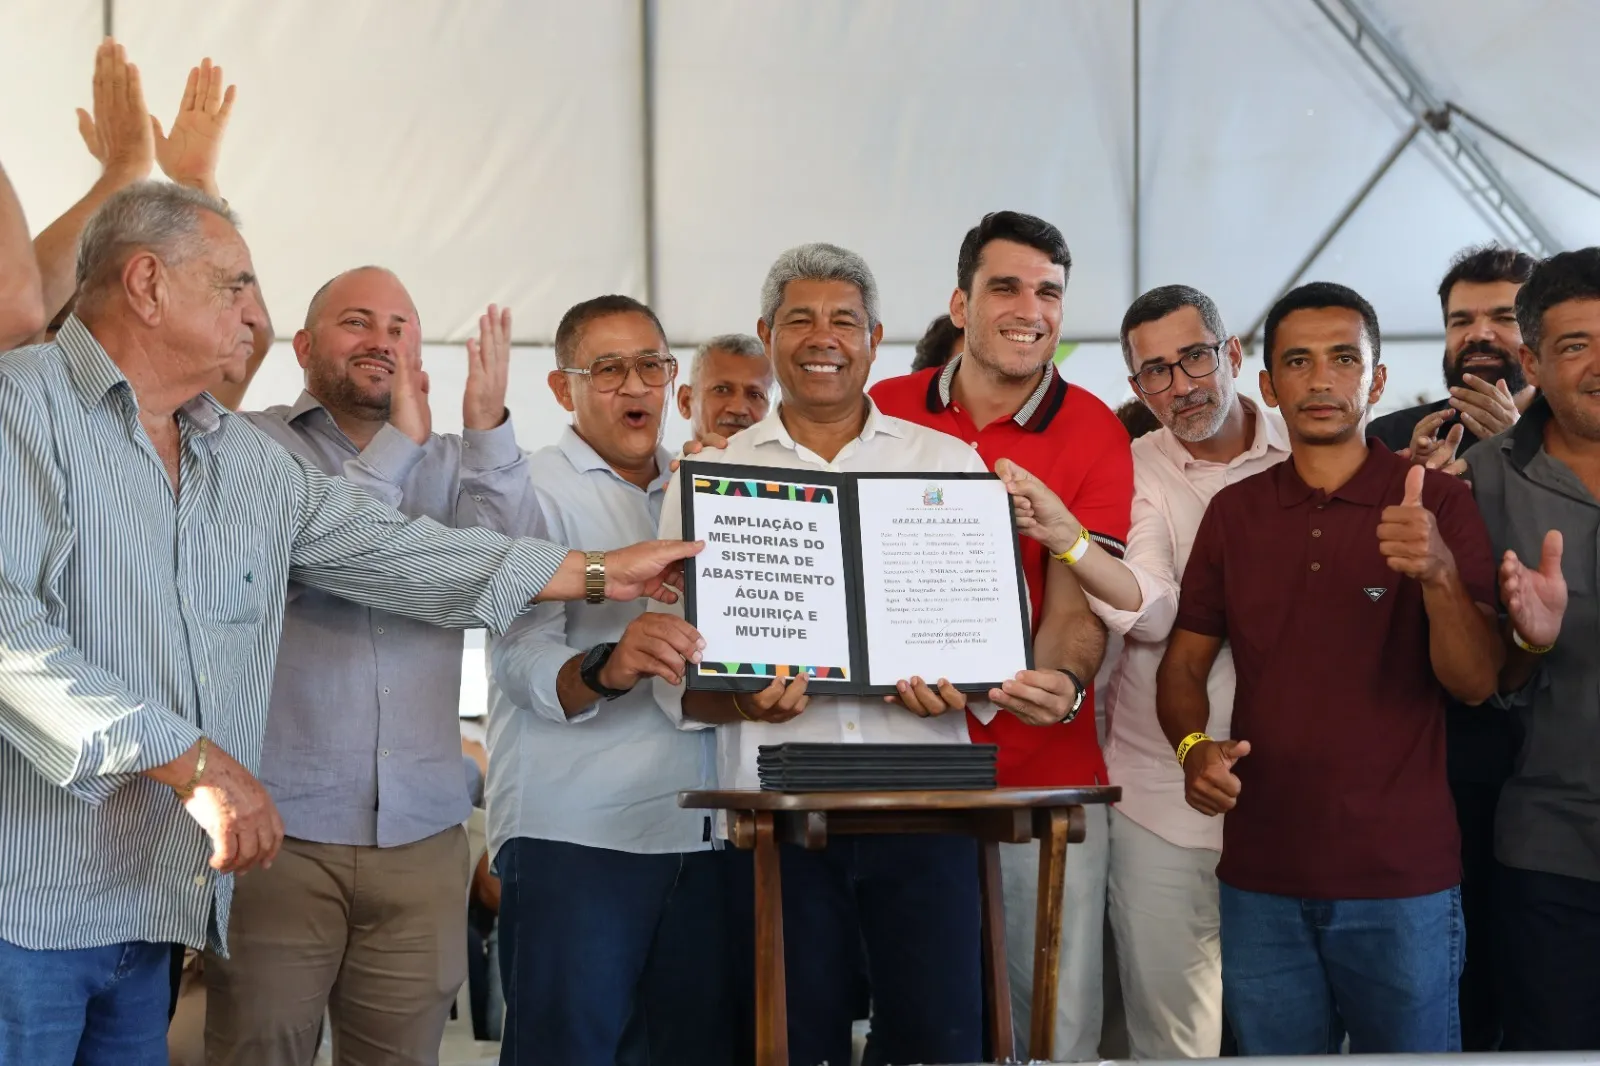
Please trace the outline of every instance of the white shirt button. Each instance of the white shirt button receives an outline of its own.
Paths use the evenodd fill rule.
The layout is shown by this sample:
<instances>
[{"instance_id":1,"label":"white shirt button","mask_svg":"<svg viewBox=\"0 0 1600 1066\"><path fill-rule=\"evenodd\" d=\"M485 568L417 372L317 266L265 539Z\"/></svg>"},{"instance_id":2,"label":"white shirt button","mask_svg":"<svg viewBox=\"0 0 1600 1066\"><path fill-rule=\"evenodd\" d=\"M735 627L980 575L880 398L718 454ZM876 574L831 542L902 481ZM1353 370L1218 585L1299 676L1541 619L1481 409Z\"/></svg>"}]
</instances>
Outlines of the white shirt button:
<instances>
[{"instance_id":1,"label":"white shirt button","mask_svg":"<svg viewBox=\"0 0 1600 1066\"><path fill-rule=\"evenodd\" d=\"M474 494L473 499L477 502L482 502L483 497L478 494Z\"/></svg>"},{"instance_id":2,"label":"white shirt button","mask_svg":"<svg viewBox=\"0 0 1600 1066\"><path fill-rule=\"evenodd\" d=\"M385 634L385 629L381 626L376 628L376 633L380 635Z\"/></svg>"},{"instance_id":3,"label":"white shirt button","mask_svg":"<svg viewBox=\"0 0 1600 1066\"><path fill-rule=\"evenodd\" d=\"M204 685L207 683L207 676L203 673L198 676L198 680L199 684Z\"/></svg>"},{"instance_id":4,"label":"white shirt button","mask_svg":"<svg viewBox=\"0 0 1600 1066\"><path fill-rule=\"evenodd\" d=\"M194 883L196 887L205 887L207 884L207 879L205 875L201 874L196 876L194 879Z\"/></svg>"},{"instance_id":5,"label":"white shirt button","mask_svg":"<svg viewBox=\"0 0 1600 1066\"><path fill-rule=\"evenodd\" d=\"M387 758L390 754L389 749L383 749L379 752L382 757Z\"/></svg>"},{"instance_id":6,"label":"white shirt button","mask_svg":"<svg viewBox=\"0 0 1600 1066\"><path fill-rule=\"evenodd\" d=\"M390 693L390 688L384 687L381 692L386 695Z\"/></svg>"},{"instance_id":7,"label":"white shirt button","mask_svg":"<svg viewBox=\"0 0 1600 1066\"><path fill-rule=\"evenodd\" d=\"M847 730L851 731L855 731L857 727L855 722L851 721L846 723Z\"/></svg>"}]
</instances>

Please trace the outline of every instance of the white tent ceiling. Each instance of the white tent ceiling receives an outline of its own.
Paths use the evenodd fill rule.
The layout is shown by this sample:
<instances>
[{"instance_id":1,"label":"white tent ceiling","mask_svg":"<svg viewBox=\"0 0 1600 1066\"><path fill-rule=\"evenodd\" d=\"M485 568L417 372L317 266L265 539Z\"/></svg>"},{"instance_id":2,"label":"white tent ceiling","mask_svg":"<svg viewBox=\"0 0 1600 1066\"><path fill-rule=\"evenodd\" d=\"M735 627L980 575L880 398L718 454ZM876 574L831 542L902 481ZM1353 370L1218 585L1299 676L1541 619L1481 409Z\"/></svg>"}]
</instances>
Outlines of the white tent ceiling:
<instances>
[{"instance_id":1,"label":"white tent ceiling","mask_svg":"<svg viewBox=\"0 0 1600 1066\"><path fill-rule=\"evenodd\" d=\"M460 342L490 300L513 306L519 340L546 344L567 305L610 290L651 298L676 343L754 325L760 277L776 252L799 241L827 239L863 252L881 280L887 337L910 341L949 298L959 237L983 212L1004 206L1038 213L1062 226L1076 257L1064 334L1087 341L1111 337L1135 289L1180 280L1211 291L1236 330L1254 320L1412 121L1311 0L1139 0L1139 239L1134 247L1133 0L585 0L357 0L219 4L212 0L0 0L0 155L37 229L79 196L96 171L77 138L72 108L88 105L92 56L107 14L141 70L153 111L170 115L189 67L209 53L241 88L219 184L241 214L281 337L292 332L314 287L341 269L370 261L394 267L414 292L430 341ZM1600 183L1600 139L1584 73L1600 46L1600 23L1591 0L1362 0L1362 6L1435 88L1562 168ZM1427 142L1419 137L1305 274L1350 283L1374 301L1387 333L1419 338L1388 350L1398 403L1438 384L1436 281L1454 250L1496 234ZM1483 148L1562 243L1580 246L1600 231L1600 204L1481 135ZM1115 347L1088 342L1065 366L1112 403L1126 392ZM530 349L516 375L531 422L552 415L541 381L548 361ZM278 351L250 401L278 402L297 380L292 361ZM885 369L902 369L908 353L886 354Z\"/></svg>"}]
</instances>

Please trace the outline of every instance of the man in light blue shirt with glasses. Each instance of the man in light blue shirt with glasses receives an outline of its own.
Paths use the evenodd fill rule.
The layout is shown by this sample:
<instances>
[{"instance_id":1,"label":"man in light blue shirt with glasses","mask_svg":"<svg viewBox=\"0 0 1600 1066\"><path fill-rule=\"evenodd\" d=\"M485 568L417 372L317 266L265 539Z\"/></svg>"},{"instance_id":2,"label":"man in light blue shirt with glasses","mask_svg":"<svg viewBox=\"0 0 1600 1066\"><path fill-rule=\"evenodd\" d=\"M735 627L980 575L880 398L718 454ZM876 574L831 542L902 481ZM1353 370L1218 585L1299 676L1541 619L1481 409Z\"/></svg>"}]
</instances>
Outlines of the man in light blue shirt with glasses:
<instances>
[{"instance_id":1,"label":"man in light blue shirt with glasses","mask_svg":"<svg viewBox=\"0 0 1600 1066\"><path fill-rule=\"evenodd\" d=\"M723 872L703 813L678 808L675 793L710 782L711 733L678 731L656 704L649 678L681 679L686 660L698 654L699 637L681 618L624 604L551 605L520 618L491 648L488 806L490 849L502 882L500 960L507 1007L500 1063L560 1062L569 1066L609 1066L647 1040L652 1063L714 1066L728 1061L729 1023L723 985ZM654 537L669 476L670 453L660 446L662 423L676 369L658 320L648 307L626 296L604 296L572 307L557 328L551 390L574 418L558 443L529 458L536 505L553 540L593 547Z\"/></svg>"}]
</instances>

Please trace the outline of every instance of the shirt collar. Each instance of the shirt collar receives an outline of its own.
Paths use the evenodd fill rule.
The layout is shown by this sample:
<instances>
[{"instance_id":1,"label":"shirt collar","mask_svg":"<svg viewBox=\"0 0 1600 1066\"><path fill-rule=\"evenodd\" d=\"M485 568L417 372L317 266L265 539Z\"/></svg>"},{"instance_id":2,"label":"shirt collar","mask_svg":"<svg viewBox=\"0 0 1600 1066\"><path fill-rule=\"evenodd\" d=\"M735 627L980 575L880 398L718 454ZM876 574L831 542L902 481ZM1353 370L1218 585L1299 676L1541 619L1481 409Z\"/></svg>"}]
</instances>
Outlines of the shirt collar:
<instances>
[{"instance_id":1,"label":"shirt collar","mask_svg":"<svg viewBox=\"0 0 1600 1066\"><path fill-rule=\"evenodd\" d=\"M1285 427L1280 419L1248 397L1236 394L1236 401L1255 416L1252 444L1226 465L1232 466L1263 457L1273 450L1287 455L1291 450ZM1162 427L1157 438L1157 445L1172 463L1181 469L1207 461L1195 458L1170 429Z\"/></svg>"},{"instance_id":2,"label":"shirt collar","mask_svg":"<svg viewBox=\"0 0 1600 1066\"><path fill-rule=\"evenodd\" d=\"M324 405L307 390L303 390L295 403L290 409L287 420L293 422L313 411L320 410L326 411Z\"/></svg>"},{"instance_id":3,"label":"shirt collar","mask_svg":"<svg viewBox=\"0 0 1600 1066\"><path fill-rule=\"evenodd\" d=\"M781 400L765 418L744 430L738 435L748 438L750 444L757 446L775 442L791 450L798 450L800 446L791 436L780 415L783 404ZM867 412L858 440L869 441L879 434L899 438L905 438L905 424L898 420L884 415L870 396L865 396Z\"/></svg>"},{"instance_id":4,"label":"shirt collar","mask_svg":"<svg viewBox=\"0 0 1600 1066\"><path fill-rule=\"evenodd\" d=\"M1048 427L1065 400L1069 385L1060 376L1052 360L1036 389L1012 417L1016 425L1028 432L1042 432ZM942 413L950 406L952 385L963 355L959 354L950 359L940 372L931 375L927 397L927 407L930 413Z\"/></svg>"},{"instance_id":5,"label":"shirt collar","mask_svg":"<svg viewBox=\"0 0 1600 1066\"><path fill-rule=\"evenodd\" d=\"M1362 506L1374 506L1381 503L1391 483L1395 462L1405 463L1379 441L1369 438L1367 457L1361 466L1347 482L1334 491L1325 494L1328 499L1339 499ZM1272 475L1277 481L1279 504L1286 509L1303 504L1320 493L1305 483L1298 473L1292 457L1272 469Z\"/></svg>"},{"instance_id":6,"label":"shirt collar","mask_svg":"<svg viewBox=\"0 0 1600 1066\"><path fill-rule=\"evenodd\" d=\"M118 385L126 387L131 398L132 389L125 376L100 343L74 313L68 316L56 334L55 343L64 355L69 376L84 408L94 408ZM201 393L177 409L203 434L210 434L220 428L223 416L231 413L207 393Z\"/></svg>"},{"instance_id":7,"label":"shirt collar","mask_svg":"<svg viewBox=\"0 0 1600 1066\"><path fill-rule=\"evenodd\" d=\"M570 424L565 427L557 443L558 448L579 474L600 471L620 481L624 480ZM646 490L649 494L663 489L672 476L670 465L673 460L672 454L658 445L656 452L658 473Z\"/></svg>"},{"instance_id":8,"label":"shirt collar","mask_svg":"<svg viewBox=\"0 0 1600 1066\"><path fill-rule=\"evenodd\" d=\"M1545 429L1553 414L1546 397L1540 393L1522 414L1513 428L1502 436L1499 442L1500 449L1508 454L1511 462L1518 470L1524 470L1544 446Z\"/></svg>"}]
</instances>

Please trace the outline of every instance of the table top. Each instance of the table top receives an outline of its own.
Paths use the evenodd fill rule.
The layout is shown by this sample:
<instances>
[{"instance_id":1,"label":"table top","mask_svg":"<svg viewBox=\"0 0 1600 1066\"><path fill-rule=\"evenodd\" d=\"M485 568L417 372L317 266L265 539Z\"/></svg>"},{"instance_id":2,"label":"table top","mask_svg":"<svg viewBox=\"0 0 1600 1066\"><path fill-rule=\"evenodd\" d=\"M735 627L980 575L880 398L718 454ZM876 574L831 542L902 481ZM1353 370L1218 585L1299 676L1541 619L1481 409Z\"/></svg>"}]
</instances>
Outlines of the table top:
<instances>
[{"instance_id":1,"label":"table top","mask_svg":"<svg viewBox=\"0 0 1600 1066\"><path fill-rule=\"evenodd\" d=\"M1122 799L1119 786L1077 786L1046 788L1001 788L989 790L786 792L755 789L684 791L678 793L679 807L743 811L936 811L1048 808L1113 803Z\"/></svg>"}]
</instances>

